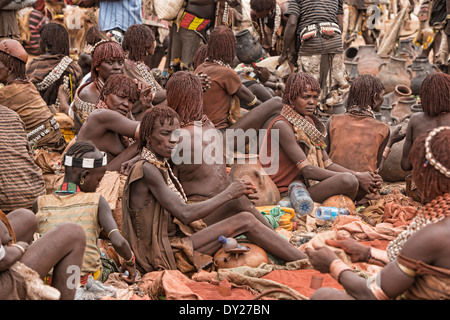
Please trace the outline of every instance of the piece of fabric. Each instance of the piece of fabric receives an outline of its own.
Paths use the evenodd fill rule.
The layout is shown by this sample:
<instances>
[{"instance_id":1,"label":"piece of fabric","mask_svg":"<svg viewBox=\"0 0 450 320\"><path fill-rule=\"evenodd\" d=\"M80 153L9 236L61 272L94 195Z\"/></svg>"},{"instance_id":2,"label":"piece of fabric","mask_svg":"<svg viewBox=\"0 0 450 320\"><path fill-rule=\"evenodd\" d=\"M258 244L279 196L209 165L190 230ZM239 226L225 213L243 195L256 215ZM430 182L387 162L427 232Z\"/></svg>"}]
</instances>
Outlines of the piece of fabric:
<instances>
[{"instance_id":1,"label":"piece of fabric","mask_svg":"<svg viewBox=\"0 0 450 320\"><path fill-rule=\"evenodd\" d=\"M210 78L211 82L210 87L203 95L203 100L204 112L215 126L219 130L224 129L230 126L230 111L233 101L233 96L242 84L240 79L236 71L228 67L211 62L205 62L195 69L195 74L202 73L207 74Z\"/></svg>"},{"instance_id":2,"label":"piece of fabric","mask_svg":"<svg viewBox=\"0 0 450 320\"><path fill-rule=\"evenodd\" d=\"M180 27L184 28L189 30L202 31L207 28L211 20L209 19L199 18L192 14L185 11L182 15L180 20L179 23Z\"/></svg>"},{"instance_id":3,"label":"piece of fabric","mask_svg":"<svg viewBox=\"0 0 450 320\"><path fill-rule=\"evenodd\" d=\"M107 31L112 30L116 28L120 29L124 32L132 25L142 23L142 14L141 10L142 0L129 0L127 1L99 1L99 14L98 23L101 31Z\"/></svg>"},{"instance_id":4,"label":"piece of fabric","mask_svg":"<svg viewBox=\"0 0 450 320\"><path fill-rule=\"evenodd\" d=\"M14 82L0 89L0 105L5 106L14 111L18 114L24 123L27 134L43 125L49 130L49 133L37 141L36 147L44 147L56 151L62 151L66 144L60 129L55 129L56 126L49 125L50 121L54 116L43 99L33 84L27 81L14 81Z\"/></svg>"},{"instance_id":5,"label":"piece of fabric","mask_svg":"<svg viewBox=\"0 0 450 320\"><path fill-rule=\"evenodd\" d=\"M290 0L288 10L285 15L292 14L298 16L297 34L300 34L302 30L310 25L328 22L338 24L337 15L343 15L343 0L326 0L322 1L308 0ZM343 52L342 37L340 34L334 34L334 37L318 37L305 41L300 45L299 54L317 54L336 53Z\"/></svg>"},{"instance_id":6,"label":"piece of fabric","mask_svg":"<svg viewBox=\"0 0 450 320\"><path fill-rule=\"evenodd\" d=\"M450 270L433 266L405 256L400 253L397 258L398 262L416 271L415 283L403 294L403 297L408 300L450 300L450 293L449 289L450 285Z\"/></svg>"},{"instance_id":7,"label":"piece of fabric","mask_svg":"<svg viewBox=\"0 0 450 320\"><path fill-rule=\"evenodd\" d=\"M37 233L42 236L51 230L60 223L70 221L77 223L84 229L86 236L86 247L84 255L81 276L91 273L96 273L101 267L100 254L100 250L97 245L97 240L99 236L101 229L98 218L98 206L101 195L98 193L89 193L80 192L62 196L54 194L41 196L37 200L38 211L36 215L38 219L39 225Z\"/></svg>"},{"instance_id":8,"label":"piece of fabric","mask_svg":"<svg viewBox=\"0 0 450 320\"><path fill-rule=\"evenodd\" d=\"M32 209L33 201L39 196L45 194L45 187L42 172L38 166L34 163L30 148L25 131L25 125L17 113L6 107L0 105L0 141L1 139L0 148L0 209L6 213L21 208Z\"/></svg>"},{"instance_id":9,"label":"piece of fabric","mask_svg":"<svg viewBox=\"0 0 450 320\"><path fill-rule=\"evenodd\" d=\"M116 222L117 226L120 231L122 230L122 198L124 187L126 182L127 176L123 175L116 171L106 171L96 190L96 192L102 195L107 201L111 209L113 217Z\"/></svg>"},{"instance_id":10,"label":"piece of fabric","mask_svg":"<svg viewBox=\"0 0 450 320\"><path fill-rule=\"evenodd\" d=\"M373 171L377 169L378 152L380 147L385 140L389 133L389 129L388 125L376 119L370 117L347 114L342 114L338 115L333 115L329 127L329 155L331 160L335 163L356 172Z\"/></svg>"}]
</instances>

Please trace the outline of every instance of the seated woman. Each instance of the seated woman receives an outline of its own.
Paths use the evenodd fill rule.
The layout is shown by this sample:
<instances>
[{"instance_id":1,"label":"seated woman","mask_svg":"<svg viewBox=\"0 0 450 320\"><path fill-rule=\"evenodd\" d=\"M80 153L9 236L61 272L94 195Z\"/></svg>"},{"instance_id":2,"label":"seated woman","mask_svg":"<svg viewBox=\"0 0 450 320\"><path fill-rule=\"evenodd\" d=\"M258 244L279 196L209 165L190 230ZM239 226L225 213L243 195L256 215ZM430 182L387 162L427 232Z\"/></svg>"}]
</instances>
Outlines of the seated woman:
<instances>
[{"instance_id":1,"label":"seated woman","mask_svg":"<svg viewBox=\"0 0 450 320\"><path fill-rule=\"evenodd\" d=\"M100 41L95 46L92 53L91 73L91 77L90 81L82 85L77 89L72 106L75 125L75 131L76 133L92 111L95 110L100 97L100 93L106 81L111 74L123 74L123 63L125 58L125 54L122 48L117 42L111 41Z\"/></svg>"},{"instance_id":2,"label":"seated woman","mask_svg":"<svg viewBox=\"0 0 450 320\"><path fill-rule=\"evenodd\" d=\"M137 139L139 132L139 122L128 118L133 102L140 100L150 109L153 95L144 96L149 93L143 90L139 91L138 86L132 79L125 75L117 74L109 77L101 91L100 97L95 109L89 116L81 128L77 137L77 141L90 141L98 148L106 153L108 162L107 169L110 171L119 171L122 163L132 158L138 154L136 146L133 141Z\"/></svg>"},{"instance_id":3,"label":"seated woman","mask_svg":"<svg viewBox=\"0 0 450 320\"><path fill-rule=\"evenodd\" d=\"M51 22L43 26L40 32L40 47L42 54L31 61L27 68L27 75L29 79L37 88L47 105L59 112L59 103L58 92L60 87L63 85L68 92L75 92L82 78L82 70L78 63L69 56L69 36L65 27L58 23ZM74 98L71 95L69 103Z\"/></svg>"},{"instance_id":4,"label":"seated woman","mask_svg":"<svg viewBox=\"0 0 450 320\"><path fill-rule=\"evenodd\" d=\"M143 83L152 87L152 92L155 95L152 103L156 105L163 102L166 98L166 92L155 79L149 67L143 62L147 57L154 54L156 42L154 33L149 26L142 24L137 24L129 27L125 32L122 46L126 54L126 58L124 62L124 74ZM138 118L145 112L138 104L133 109L133 115Z\"/></svg>"},{"instance_id":5,"label":"seated woman","mask_svg":"<svg viewBox=\"0 0 450 320\"><path fill-rule=\"evenodd\" d=\"M421 103L423 111L411 114L410 120L406 129L406 136L402 152L401 167L404 171L408 171L412 169L412 165L410 159L410 150L416 138L422 134L440 126L450 126L450 75L443 73L436 73L427 76L422 83L420 93ZM412 178L412 174L406 177L406 193L416 201L422 201L421 196Z\"/></svg>"},{"instance_id":6,"label":"seated woman","mask_svg":"<svg viewBox=\"0 0 450 320\"><path fill-rule=\"evenodd\" d=\"M232 237L244 234L250 241L285 261L294 261L302 259L306 256L272 229L264 225L252 214L245 211L206 227L202 219L227 202L254 193L254 186L250 183L239 180L235 181L213 198L197 203L188 204L184 191L171 169L168 160L177 143L175 132L181 128L177 113L172 108L155 106L144 114L139 135L139 149L142 158L132 167L124 190L123 233L136 255L136 268L143 273L158 270L179 270L184 273L190 273L208 267L212 262L212 256L221 246L217 239L221 235Z\"/></svg>"},{"instance_id":7,"label":"seated woman","mask_svg":"<svg viewBox=\"0 0 450 320\"><path fill-rule=\"evenodd\" d=\"M51 230L64 222L74 222L82 227L86 235L86 247L81 268L81 275L80 284L84 285L89 275L100 281L106 281L109 275L109 270L102 268L101 254L97 242L102 228L108 236L114 249L122 259L122 272L129 271L129 275L121 278L132 284L135 280L134 255L129 245L121 234L113 217L108 203L104 197L95 191L106 170L106 155L99 151L92 143L76 141L65 153L63 164L65 168L65 173L62 185L52 194L40 196L34 203L33 209L38 219L38 234L45 237ZM53 275L51 279L49 282L53 283ZM103 275L104 270L107 274Z\"/></svg>"},{"instance_id":8,"label":"seated woman","mask_svg":"<svg viewBox=\"0 0 450 320\"><path fill-rule=\"evenodd\" d=\"M230 65L236 55L236 39L233 32L228 26L220 26L213 29L210 36L207 47L208 51L206 61L199 65L195 71L196 74L203 73L208 75L211 81L210 88L204 92L203 97L204 112L212 122L218 130L223 130L235 123L240 116L240 106L239 99L246 103L246 106L251 109L261 104L257 97L246 87L242 83L237 73Z\"/></svg>"},{"instance_id":9,"label":"seated woman","mask_svg":"<svg viewBox=\"0 0 450 320\"><path fill-rule=\"evenodd\" d=\"M297 180L305 182L312 199L316 202L321 203L333 195L342 194L354 200L358 192L358 188L362 188L367 194L375 191L379 186L382 180L380 176L372 172L355 172L332 162L325 149L325 142L326 131L324 125L314 116L320 91L320 86L317 80L307 73L298 73L290 75L287 81L283 101L284 105L280 115L274 118L271 122L266 133L260 152L261 165L265 168L271 168L269 175L277 186L281 194L288 192L288 187L292 182ZM272 132L279 132L279 140Z\"/></svg>"},{"instance_id":10,"label":"seated woman","mask_svg":"<svg viewBox=\"0 0 450 320\"><path fill-rule=\"evenodd\" d=\"M33 84L27 80L26 73L26 65L28 58L27 53L17 40L7 39L0 42L0 83L4 85L0 90L0 105L5 106L14 111L18 114L25 125L28 140L32 148L44 148L49 151L62 152L66 146L66 142L62 134L57 121L47 105Z\"/></svg>"},{"instance_id":11,"label":"seated woman","mask_svg":"<svg viewBox=\"0 0 450 320\"><path fill-rule=\"evenodd\" d=\"M31 210L23 209L17 209L6 215L0 210L0 300L74 300L80 277L74 268L81 269L86 243L86 237L82 228L73 222L66 222L59 225L38 240L33 241L33 236L37 228L38 223L35 215ZM53 268L54 280L52 284L53 288L46 286L43 280Z\"/></svg>"},{"instance_id":12,"label":"seated woman","mask_svg":"<svg viewBox=\"0 0 450 320\"><path fill-rule=\"evenodd\" d=\"M387 158L390 149L394 143L403 139L404 135L399 134L401 127L400 125L391 137L389 126L375 118L374 112L379 112L383 101L384 87L380 80L374 76L370 75L359 75L352 83L348 96L348 103L347 112L344 114L333 115L326 124L327 134L324 141L326 145L326 150L333 163L343 166L353 171L368 171L376 173L382 168L382 160ZM362 193L359 198L363 197Z\"/></svg>"},{"instance_id":13,"label":"seated woman","mask_svg":"<svg viewBox=\"0 0 450 320\"><path fill-rule=\"evenodd\" d=\"M383 267L374 278L370 281L355 274L350 267L337 257L335 253L329 247L307 248L306 252L312 265L322 273L329 273L345 288L344 292L329 288L320 288L312 295L311 299L380 300L400 299L413 300L431 300L450 299L450 293L448 289L450 285L450 239L448 235L450 231L450 168L450 159L448 155L448 147L450 143L450 126L443 126L435 129L418 137L413 144L409 157L412 164L412 175L423 198L424 205L410 224L398 237L389 243L386 251L365 246L352 239L328 240L327 244L343 248L351 257L352 262L365 262Z\"/></svg>"}]
</instances>

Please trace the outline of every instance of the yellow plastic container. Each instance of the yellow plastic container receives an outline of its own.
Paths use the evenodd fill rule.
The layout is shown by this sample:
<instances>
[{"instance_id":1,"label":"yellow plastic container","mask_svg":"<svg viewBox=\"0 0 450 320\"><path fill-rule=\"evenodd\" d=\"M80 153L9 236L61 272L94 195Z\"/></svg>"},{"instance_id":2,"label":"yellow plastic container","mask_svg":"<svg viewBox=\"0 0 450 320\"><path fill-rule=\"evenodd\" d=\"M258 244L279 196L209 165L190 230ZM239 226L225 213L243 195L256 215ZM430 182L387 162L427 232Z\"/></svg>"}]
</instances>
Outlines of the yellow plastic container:
<instances>
[{"instance_id":1,"label":"yellow plastic container","mask_svg":"<svg viewBox=\"0 0 450 320\"><path fill-rule=\"evenodd\" d=\"M279 208L285 212L286 213L282 216L281 216L278 222L279 226L280 227L289 231L292 231L293 227L292 220L293 219L295 215L295 211L293 208L285 207L281 207ZM275 207L277 207L277 205L272 205L270 206L264 206L256 207L260 212L264 212L268 214Z\"/></svg>"}]
</instances>

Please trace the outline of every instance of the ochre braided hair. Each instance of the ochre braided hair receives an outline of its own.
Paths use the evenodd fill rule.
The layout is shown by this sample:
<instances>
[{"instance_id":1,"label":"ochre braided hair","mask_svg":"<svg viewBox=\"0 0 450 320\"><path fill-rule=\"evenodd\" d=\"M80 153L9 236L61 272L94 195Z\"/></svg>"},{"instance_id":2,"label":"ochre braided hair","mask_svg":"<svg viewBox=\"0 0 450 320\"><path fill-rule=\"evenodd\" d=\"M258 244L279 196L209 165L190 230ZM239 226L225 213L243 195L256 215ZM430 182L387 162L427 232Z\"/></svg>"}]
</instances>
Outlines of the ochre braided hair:
<instances>
[{"instance_id":1,"label":"ochre braided hair","mask_svg":"<svg viewBox=\"0 0 450 320\"><path fill-rule=\"evenodd\" d=\"M93 25L87 30L86 35L86 43L92 46L93 46L98 42L102 40L106 40L108 39L106 34L100 30L99 26L97 25Z\"/></svg>"},{"instance_id":2,"label":"ochre braided hair","mask_svg":"<svg viewBox=\"0 0 450 320\"><path fill-rule=\"evenodd\" d=\"M208 46L207 44L203 44L197 51L194 56L193 61L194 70L206 60L208 52Z\"/></svg>"},{"instance_id":3,"label":"ochre braided hair","mask_svg":"<svg viewBox=\"0 0 450 320\"><path fill-rule=\"evenodd\" d=\"M212 60L221 61L227 64L231 64L236 56L236 39L234 34L232 30L227 26L222 25L217 27L213 29L210 35L208 42L208 48L207 59Z\"/></svg>"},{"instance_id":4,"label":"ochre braided hair","mask_svg":"<svg viewBox=\"0 0 450 320\"><path fill-rule=\"evenodd\" d=\"M94 50L92 54L91 77L92 81L96 81L98 77L98 72L96 69L101 63L110 59L115 60L125 60L125 54L120 44L114 41L106 41L97 45Z\"/></svg>"},{"instance_id":5,"label":"ochre braided hair","mask_svg":"<svg viewBox=\"0 0 450 320\"><path fill-rule=\"evenodd\" d=\"M424 190L419 190L425 199L432 199L439 195L450 192L450 179L448 178L427 161L425 149L425 141L431 129L418 137L415 140L409 154L409 159L412 166L413 181L421 180L423 186L425 186ZM450 145L450 130L442 130L435 135L431 140L430 145L430 150L434 159L443 165L448 170L450 170L450 154L447 149Z\"/></svg>"},{"instance_id":6,"label":"ochre braided hair","mask_svg":"<svg viewBox=\"0 0 450 320\"><path fill-rule=\"evenodd\" d=\"M434 117L440 114L446 113L450 111L450 75L441 72L427 75L422 83L420 93L421 103L424 113L430 117Z\"/></svg>"},{"instance_id":7,"label":"ochre braided hair","mask_svg":"<svg viewBox=\"0 0 450 320\"><path fill-rule=\"evenodd\" d=\"M296 98L309 89L318 93L320 93L321 90L319 82L311 75L307 73L303 72L295 73L290 75L286 82L285 91L282 98L283 103L288 105L293 106L294 102L295 102Z\"/></svg>"},{"instance_id":8,"label":"ochre braided hair","mask_svg":"<svg viewBox=\"0 0 450 320\"><path fill-rule=\"evenodd\" d=\"M178 114L171 108L167 106L154 106L153 108L149 109L145 112L141 121L140 129L139 131L138 150L141 151L149 145L151 135L156 121L159 121L160 125L164 125L165 121L168 120L170 125L174 124L174 119L179 119Z\"/></svg>"},{"instance_id":9,"label":"ochre braided hair","mask_svg":"<svg viewBox=\"0 0 450 320\"><path fill-rule=\"evenodd\" d=\"M258 12L269 10L269 11L275 9L276 4L276 0L250 0L250 8L255 11Z\"/></svg>"},{"instance_id":10,"label":"ochre braided hair","mask_svg":"<svg viewBox=\"0 0 450 320\"><path fill-rule=\"evenodd\" d=\"M0 60L8 69L12 69L14 74L17 78L23 79L27 79L26 72L26 63L21 60L10 55L2 51L0 51Z\"/></svg>"},{"instance_id":11,"label":"ochre braided hair","mask_svg":"<svg viewBox=\"0 0 450 320\"><path fill-rule=\"evenodd\" d=\"M384 86L380 80L376 77L372 75L368 74L362 74L355 78L352 83L349 91L348 98L348 107L358 106L362 109L372 108L374 103L374 95L379 94L384 90Z\"/></svg>"},{"instance_id":12,"label":"ochre braided hair","mask_svg":"<svg viewBox=\"0 0 450 320\"><path fill-rule=\"evenodd\" d=\"M105 98L110 94L114 94L121 97L125 97L129 99L133 103L139 99L139 93L138 86L133 80L133 79L123 74L113 74L106 80L105 84L102 89L100 95L100 100L105 101Z\"/></svg>"},{"instance_id":13,"label":"ochre braided hair","mask_svg":"<svg viewBox=\"0 0 450 320\"><path fill-rule=\"evenodd\" d=\"M125 33L122 45L124 50L128 54L128 58L133 61L139 62L144 61L145 56L155 47L155 36L152 30L146 25L140 24L136 24L129 27Z\"/></svg>"},{"instance_id":14,"label":"ochre braided hair","mask_svg":"<svg viewBox=\"0 0 450 320\"><path fill-rule=\"evenodd\" d=\"M43 53L49 52L51 54L62 54L66 56L70 55L69 35L65 27L58 23L51 22L44 25L40 31L40 48Z\"/></svg>"},{"instance_id":15,"label":"ochre braided hair","mask_svg":"<svg viewBox=\"0 0 450 320\"><path fill-rule=\"evenodd\" d=\"M171 76L166 85L167 104L176 111L182 124L188 123L192 121L200 121L203 114L203 101L202 86L198 77L192 73L187 71L178 71Z\"/></svg>"}]
</instances>

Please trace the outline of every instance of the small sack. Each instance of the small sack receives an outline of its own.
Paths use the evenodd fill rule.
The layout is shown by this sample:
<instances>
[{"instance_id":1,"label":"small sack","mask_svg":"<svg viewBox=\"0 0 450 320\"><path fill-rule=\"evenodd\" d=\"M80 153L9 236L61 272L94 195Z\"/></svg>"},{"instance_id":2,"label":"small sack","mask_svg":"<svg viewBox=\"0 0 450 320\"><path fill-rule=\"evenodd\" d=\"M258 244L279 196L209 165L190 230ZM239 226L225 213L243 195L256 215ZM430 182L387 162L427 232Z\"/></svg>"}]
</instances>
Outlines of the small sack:
<instances>
[{"instance_id":1,"label":"small sack","mask_svg":"<svg viewBox=\"0 0 450 320\"><path fill-rule=\"evenodd\" d=\"M37 0L14 0L0 10L20 10L26 7L33 7Z\"/></svg>"},{"instance_id":2,"label":"small sack","mask_svg":"<svg viewBox=\"0 0 450 320\"><path fill-rule=\"evenodd\" d=\"M166 20L170 21L175 19L180 11L183 7L185 0L153 0L153 5L155 14L156 14L159 19Z\"/></svg>"}]
</instances>

